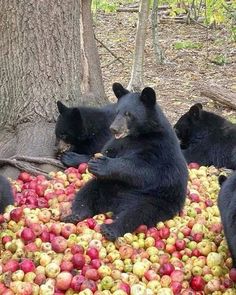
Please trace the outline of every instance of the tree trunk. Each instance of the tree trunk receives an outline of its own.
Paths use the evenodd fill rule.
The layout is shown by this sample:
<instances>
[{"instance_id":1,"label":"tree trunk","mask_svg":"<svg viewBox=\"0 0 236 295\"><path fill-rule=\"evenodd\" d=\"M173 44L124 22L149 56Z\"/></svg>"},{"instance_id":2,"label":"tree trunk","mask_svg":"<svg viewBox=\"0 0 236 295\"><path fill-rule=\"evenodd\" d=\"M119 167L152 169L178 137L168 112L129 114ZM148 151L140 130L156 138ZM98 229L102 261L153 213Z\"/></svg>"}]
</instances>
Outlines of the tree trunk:
<instances>
[{"instance_id":1,"label":"tree trunk","mask_svg":"<svg viewBox=\"0 0 236 295\"><path fill-rule=\"evenodd\" d=\"M157 21L158 15L158 0L153 0L153 6L151 15L152 21L152 32L153 46L155 57L155 59L157 64L163 64L164 62L164 57L163 52L160 46L160 44L158 38L158 25Z\"/></svg>"},{"instance_id":2,"label":"tree trunk","mask_svg":"<svg viewBox=\"0 0 236 295\"><path fill-rule=\"evenodd\" d=\"M233 109L236 110L236 93L233 92L224 88L220 87L215 84L206 84L202 83L195 86L196 90L200 90L200 94L220 103Z\"/></svg>"},{"instance_id":3,"label":"tree trunk","mask_svg":"<svg viewBox=\"0 0 236 295\"><path fill-rule=\"evenodd\" d=\"M83 6L87 1L87 6L80 7L80 0L47 0L41 1L35 0L29 1L25 0L0 1L0 74L0 107L1 111L0 124L0 158L7 158L17 155L22 155L42 157L54 157L54 144L55 140L54 129L57 115L56 100L62 100L68 105L76 105L85 103L80 87L82 73L81 66L80 43L84 30L80 31L80 12L87 14L86 9L90 9L90 1L83 0ZM89 79L83 83L83 94L90 98L89 104L98 104L98 100L102 97L102 104L105 100L103 86L99 87L93 82L96 76L97 82L102 84L99 64L93 67L93 71L91 79L91 60L88 64L89 72ZM87 54L94 54L91 58L95 64L97 61L96 48L90 36L86 42L82 41L83 51L87 53L87 46L95 47ZM93 35L93 31L88 33L92 28L92 19L84 16L83 27L86 27L86 35ZM87 88L86 83L90 83Z\"/></svg>"},{"instance_id":4,"label":"tree trunk","mask_svg":"<svg viewBox=\"0 0 236 295\"><path fill-rule=\"evenodd\" d=\"M99 104L102 105L107 103L102 79L102 75L99 58L98 51L96 46L96 42L94 37L93 24L93 20L91 10L91 4L92 0L80 0L81 5L80 16L81 47L81 63L82 67L81 76L81 90L84 95L84 99L83 104L87 104L88 98L91 105L95 106ZM96 98L100 98L97 102Z\"/></svg>"},{"instance_id":5,"label":"tree trunk","mask_svg":"<svg viewBox=\"0 0 236 295\"><path fill-rule=\"evenodd\" d=\"M135 50L134 54L132 70L131 75L131 79L127 88L130 90L135 91L140 91L143 87L143 69L144 51L146 36L146 31L148 19L150 3L150 0L140 0L139 14L138 21L136 36L135 45Z\"/></svg>"}]
</instances>

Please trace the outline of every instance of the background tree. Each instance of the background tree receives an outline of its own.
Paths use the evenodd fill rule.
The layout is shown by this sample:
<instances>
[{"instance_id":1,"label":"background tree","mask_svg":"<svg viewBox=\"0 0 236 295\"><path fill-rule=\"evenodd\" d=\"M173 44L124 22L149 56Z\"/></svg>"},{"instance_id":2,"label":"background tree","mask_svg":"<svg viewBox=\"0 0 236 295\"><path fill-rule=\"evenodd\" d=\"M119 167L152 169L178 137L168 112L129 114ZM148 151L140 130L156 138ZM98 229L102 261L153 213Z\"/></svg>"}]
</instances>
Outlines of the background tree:
<instances>
[{"instance_id":1,"label":"background tree","mask_svg":"<svg viewBox=\"0 0 236 295\"><path fill-rule=\"evenodd\" d=\"M143 87L143 69L144 51L146 36L146 31L147 27L148 19L150 4L150 0L140 0L139 12L137 28L136 36L135 41L135 49L134 53L132 69L131 74L131 78L127 88L130 90L135 91L140 91Z\"/></svg>"},{"instance_id":2,"label":"background tree","mask_svg":"<svg viewBox=\"0 0 236 295\"><path fill-rule=\"evenodd\" d=\"M63 100L68 106L83 104L98 105L106 102L97 50L93 34L91 9L91 0L57 0L31 1L24 0L20 1L0 1L0 8L0 108L1 112L0 121L0 164L8 164L22 168L24 162L11 159L22 156L33 157L53 157L55 139L54 132L55 120L57 116L56 100Z\"/></svg>"}]
</instances>

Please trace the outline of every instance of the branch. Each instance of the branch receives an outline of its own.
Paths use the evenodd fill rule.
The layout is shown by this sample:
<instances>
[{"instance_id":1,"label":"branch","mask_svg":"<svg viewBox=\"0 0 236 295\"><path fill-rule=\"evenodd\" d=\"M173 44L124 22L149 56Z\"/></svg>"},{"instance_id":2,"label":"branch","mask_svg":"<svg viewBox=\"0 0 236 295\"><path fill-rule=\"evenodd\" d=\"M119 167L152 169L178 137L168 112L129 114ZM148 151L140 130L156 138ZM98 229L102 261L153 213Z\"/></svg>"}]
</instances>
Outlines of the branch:
<instances>
[{"instance_id":1,"label":"branch","mask_svg":"<svg viewBox=\"0 0 236 295\"><path fill-rule=\"evenodd\" d=\"M96 38L98 37L94 36L95 40L103 46L112 56L116 58L116 60L118 60L123 66L124 64L121 60L121 58L114 54L103 42Z\"/></svg>"}]
</instances>

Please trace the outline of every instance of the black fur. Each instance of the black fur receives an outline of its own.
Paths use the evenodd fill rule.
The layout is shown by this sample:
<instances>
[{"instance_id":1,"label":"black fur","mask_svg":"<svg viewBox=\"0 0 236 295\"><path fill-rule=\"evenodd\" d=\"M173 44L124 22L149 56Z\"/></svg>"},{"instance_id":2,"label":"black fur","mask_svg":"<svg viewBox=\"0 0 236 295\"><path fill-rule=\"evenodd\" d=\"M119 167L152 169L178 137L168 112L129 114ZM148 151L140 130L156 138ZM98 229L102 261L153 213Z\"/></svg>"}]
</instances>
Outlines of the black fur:
<instances>
[{"instance_id":1,"label":"black fur","mask_svg":"<svg viewBox=\"0 0 236 295\"><path fill-rule=\"evenodd\" d=\"M87 162L95 153L100 152L106 141L111 137L111 133L109 127L114 117L115 104L111 104L101 108L82 107L76 108L71 108L67 107L58 100L57 104L60 115L57 120L55 132L57 140L56 143L56 149L59 150L59 143L62 141L70 145L70 149L62 154L61 159L62 163L66 166L78 166L80 163Z\"/></svg>"},{"instance_id":2,"label":"black fur","mask_svg":"<svg viewBox=\"0 0 236 295\"><path fill-rule=\"evenodd\" d=\"M219 193L218 200L218 205L220 212L222 222L225 236L228 246L230 252L232 257L233 263L233 267L236 268L236 172L234 172L231 176L226 179L226 177L220 177L219 182L222 186Z\"/></svg>"},{"instance_id":3,"label":"black fur","mask_svg":"<svg viewBox=\"0 0 236 295\"><path fill-rule=\"evenodd\" d=\"M5 177L0 175L0 212L1 214L4 213L6 207L11 204L14 204L14 199L12 190L11 186L9 182Z\"/></svg>"},{"instance_id":4,"label":"black fur","mask_svg":"<svg viewBox=\"0 0 236 295\"><path fill-rule=\"evenodd\" d=\"M224 167L235 170L236 168L236 125L223 118L220 116L210 112L204 111L201 104L196 104L178 120L174 127L177 135L181 142L181 148L187 162L195 162L206 166L213 165L217 167Z\"/></svg>"},{"instance_id":5,"label":"black fur","mask_svg":"<svg viewBox=\"0 0 236 295\"><path fill-rule=\"evenodd\" d=\"M101 225L101 231L109 240L113 240L127 232L132 232L140 225L154 226L158 222L170 219L180 212L184 205L187 185L188 173L185 161L180 149L177 138L171 126L158 105L155 104L156 98L154 90L146 87L141 93L128 93L120 84L115 83L115 91L118 95L117 114L112 124L114 135L120 139L113 138L108 141L102 151L103 157L89 161L89 170L97 177L87 183L76 195L72 208L72 214L65 218L65 222L77 222L93 215L110 211L114 212L114 222L110 224ZM124 126L119 122L123 122Z\"/></svg>"}]
</instances>

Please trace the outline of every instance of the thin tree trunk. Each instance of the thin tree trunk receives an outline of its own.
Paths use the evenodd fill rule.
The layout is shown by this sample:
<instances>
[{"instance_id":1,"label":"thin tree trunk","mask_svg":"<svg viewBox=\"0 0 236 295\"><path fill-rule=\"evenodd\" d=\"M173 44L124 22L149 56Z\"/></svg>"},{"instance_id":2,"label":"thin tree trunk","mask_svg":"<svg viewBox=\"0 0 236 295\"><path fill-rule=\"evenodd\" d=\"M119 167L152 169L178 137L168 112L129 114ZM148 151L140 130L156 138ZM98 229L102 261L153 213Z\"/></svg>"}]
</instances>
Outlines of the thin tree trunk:
<instances>
[{"instance_id":1,"label":"thin tree trunk","mask_svg":"<svg viewBox=\"0 0 236 295\"><path fill-rule=\"evenodd\" d=\"M161 64L164 63L164 58L163 54L158 38L158 25L157 21L158 15L158 0L153 0L153 6L151 15L152 21L152 32L153 46L154 50L155 58L157 64Z\"/></svg>"},{"instance_id":2,"label":"thin tree trunk","mask_svg":"<svg viewBox=\"0 0 236 295\"><path fill-rule=\"evenodd\" d=\"M139 14L138 21L136 36L135 45L135 50L134 54L132 70L131 74L131 78L127 88L130 90L135 91L140 91L143 86L143 70L144 50L146 37L146 33L148 18L149 13L150 1L148 0L140 0Z\"/></svg>"},{"instance_id":3,"label":"thin tree trunk","mask_svg":"<svg viewBox=\"0 0 236 295\"><path fill-rule=\"evenodd\" d=\"M54 155L54 149L55 137L54 132L55 120L57 116L56 100L62 100L68 105L77 105L84 102L81 93L80 84L81 80L80 31L80 0L47 0L41 1L35 0L29 1L25 0L0 1L0 107L1 111L0 122L0 158L7 158L17 155L50 157ZM90 88L84 87L83 94L89 89L90 93L96 88L96 95L90 95L90 104L96 105L100 96L104 98L103 93L98 95L102 88L95 87L94 78L99 65L93 68L94 74ZM86 17L84 17L84 27L86 27ZM84 6L83 13L87 13ZM90 44L86 44L84 51ZM89 67L89 75L92 73Z\"/></svg>"},{"instance_id":4,"label":"thin tree trunk","mask_svg":"<svg viewBox=\"0 0 236 295\"><path fill-rule=\"evenodd\" d=\"M106 98L102 79L102 75L96 41L94 37L93 26L93 20L91 10L91 0L80 0L81 6L80 24L81 40L81 54L82 62L81 60L82 67L81 76L81 90L84 95L84 99L82 102L83 104L87 104L94 105L103 104L107 103L107 98ZM96 100L97 97L100 100Z\"/></svg>"}]
</instances>

